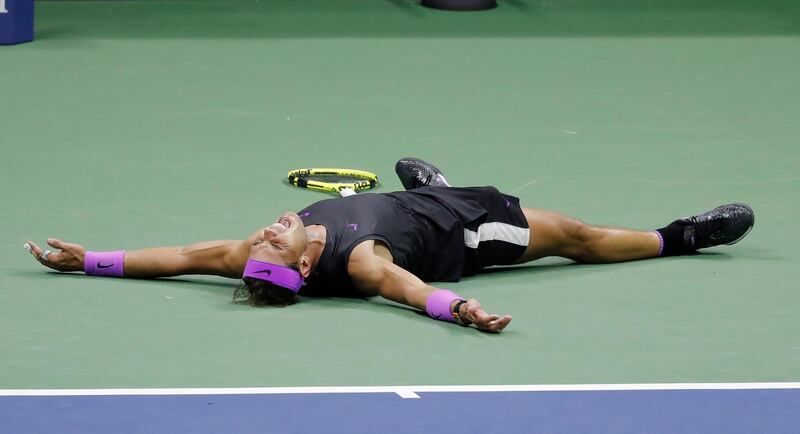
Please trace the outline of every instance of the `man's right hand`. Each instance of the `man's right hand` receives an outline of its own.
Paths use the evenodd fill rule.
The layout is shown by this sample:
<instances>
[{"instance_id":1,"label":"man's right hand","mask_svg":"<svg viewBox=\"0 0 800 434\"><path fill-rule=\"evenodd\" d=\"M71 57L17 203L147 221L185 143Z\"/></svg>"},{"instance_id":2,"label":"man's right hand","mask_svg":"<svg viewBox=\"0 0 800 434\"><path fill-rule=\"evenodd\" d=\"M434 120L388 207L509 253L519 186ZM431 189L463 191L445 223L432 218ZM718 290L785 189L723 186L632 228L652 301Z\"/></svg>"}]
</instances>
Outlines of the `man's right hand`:
<instances>
[{"instance_id":1,"label":"man's right hand","mask_svg":"<svg viewBox=\"0 0 800 434\"><path fill-rule=\"evenodd\" d=\"M468 322L475 324L479 329L490 332L496 333L501 331L511 322L512 318L510 315L501 316L494 314L489 314L483 310L478 301L474 299L469 299L466 303L462 304L459 309L459 316Z\"/></svg>"},{"instance_id":2,"label":"man's right hand","mask_svg":"<svg viewBox=\"0 0 800 434\"><path fill-rule=\"evenodd\" d=\"M64 272L73 271L84 271L84 258L86 249L78 244L66 243L54 238L50 238L46 241L49 246L60 250L48 251L42 249L32 241L28 241L25 245L26 250L30 252L38 262L47 267L55 270Z\"/></svg>"}]
</instances>

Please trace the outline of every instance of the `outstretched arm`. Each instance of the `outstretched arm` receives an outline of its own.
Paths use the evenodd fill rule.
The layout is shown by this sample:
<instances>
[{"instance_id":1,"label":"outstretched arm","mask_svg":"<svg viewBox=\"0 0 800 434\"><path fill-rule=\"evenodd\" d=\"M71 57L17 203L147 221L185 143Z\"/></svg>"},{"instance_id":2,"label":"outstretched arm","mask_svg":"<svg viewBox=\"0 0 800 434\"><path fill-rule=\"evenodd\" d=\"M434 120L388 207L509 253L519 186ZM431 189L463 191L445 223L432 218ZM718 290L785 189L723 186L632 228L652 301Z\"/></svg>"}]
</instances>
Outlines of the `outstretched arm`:
<instances>
[{"instance_id":1,"label":"outstretched arm","mask_svg":"<svg viewBox=\"0 0 800 434\"><path fill-rule=\"evenodd\" d=\"M362 290L425 311L430 297L437 289L423 282L417 277L388 260L374 253L374 242L367 241L358 245L351 254L348 265L348 272L357 287ZM476 299L470 299L459 306L458 316L463 325L474 324L480 329L491 332L498 332L504 329L512 319L509 315L502 316L486 313ZM450 304L448 312L452 312L460 300L455 300Z\"/></svg>"},{"instance_id":2,"label":"outstretched arm","mask_svg":"<svg viewBox=\"0 0 800 434\"><path fill-rule=\"evenodd\" d=\"M241 277L251 246L256 235L255 234L246 240L230 240L208 241L181 247L159 247L125 252L124 258L124 277L145 278L165 277L186 274L204 274L235 278ZM26 249L43 265L52 269L65 272L74 271L84 271L85 248L80 245L51 238L46 243L55 250L44 256L44 250L31 240L26 243Z\"/></svg>"}]
</instances>

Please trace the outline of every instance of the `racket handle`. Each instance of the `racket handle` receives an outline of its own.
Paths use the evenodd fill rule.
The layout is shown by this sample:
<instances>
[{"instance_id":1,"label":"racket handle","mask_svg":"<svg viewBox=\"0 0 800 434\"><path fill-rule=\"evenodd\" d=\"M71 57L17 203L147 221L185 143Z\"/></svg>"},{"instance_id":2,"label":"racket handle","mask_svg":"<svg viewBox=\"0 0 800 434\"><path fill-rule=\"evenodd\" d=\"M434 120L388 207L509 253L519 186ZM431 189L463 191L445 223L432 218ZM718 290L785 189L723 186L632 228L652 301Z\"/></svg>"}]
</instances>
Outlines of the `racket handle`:
<instances>
[{"instance_id":1,"label":"racket handle","mask_svg":"<svg viewBox=\"0 0 800 434\"><path fill-rule=\"evenodd\" d=\"M340 195L343 197L345 197L355 195L357 194L353 189L349 188L343 188L339 190Z\"/></svg>"}]
</instances>

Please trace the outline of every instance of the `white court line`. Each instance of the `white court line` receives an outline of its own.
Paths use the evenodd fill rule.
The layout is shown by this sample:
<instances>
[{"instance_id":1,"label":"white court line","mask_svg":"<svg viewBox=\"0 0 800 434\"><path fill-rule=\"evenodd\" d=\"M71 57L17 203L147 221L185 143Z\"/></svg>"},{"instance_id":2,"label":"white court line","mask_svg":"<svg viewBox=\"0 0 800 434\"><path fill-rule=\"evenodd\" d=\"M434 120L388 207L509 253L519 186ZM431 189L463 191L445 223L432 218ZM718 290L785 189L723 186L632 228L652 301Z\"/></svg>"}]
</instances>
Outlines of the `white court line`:
<instances>
[{"instance_id":1,"label":"white court line","mask_svg":"<svg viewBox=\"0 0 800 434\"><path fill-rule=\"evenodd\" d=\"M209 388L171 388L131 389L0 389L0 396L133 396L204 395L315 394L394 393L404 398L419 398L418 393L432 393L455 392L461 393L480 392L547 392L570 391L634 391L657 390L746 390L769 389L800 389L800 382L768 382L754 383L653 383L631 384L579 384L547 385L440 385L394 386L298 387Z\"/></svg>"}]
</instances>

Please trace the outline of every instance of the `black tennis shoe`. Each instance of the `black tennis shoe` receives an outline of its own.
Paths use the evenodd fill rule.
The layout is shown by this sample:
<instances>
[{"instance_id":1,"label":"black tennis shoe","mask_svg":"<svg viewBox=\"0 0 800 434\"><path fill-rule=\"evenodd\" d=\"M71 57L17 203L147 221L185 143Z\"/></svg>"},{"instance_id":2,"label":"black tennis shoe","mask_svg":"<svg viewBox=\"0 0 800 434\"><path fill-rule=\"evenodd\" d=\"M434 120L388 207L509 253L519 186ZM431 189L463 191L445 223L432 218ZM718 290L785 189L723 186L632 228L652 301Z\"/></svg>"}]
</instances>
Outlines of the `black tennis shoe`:
<instances>
[{"instance_id":1,"label":"black tennis shoe","mask_svg":"<svg viewBox=\"0 0 800 434\"><path fill-rule=\"evenodd\" d=\"M695 250L724 244L728 245L735 244L746 236L754 226L754 212L749 206L739 203L723 205L701 214L678 220L685 225L684 236L684 246L690 250Z\"/></svg>"},{"instance_id":2,"label":"black tennis shoe","mask_svg":"<svg viewBox=\"0 0 800 434\"><path fill-rule=\"evenodd\" d=\"M446 187L451 187L440 170L431 164L419 159L411 157L407 157L399 160L396 164L395 170L402 184L406 190L410 190L421 187L427 186Z\"/></svg>"}]
</instances>

